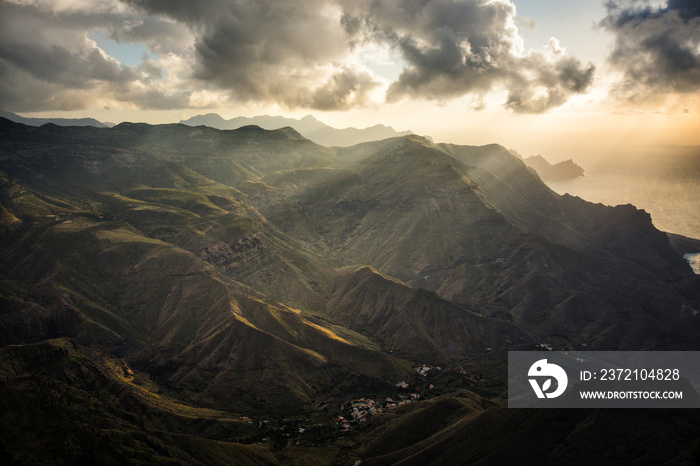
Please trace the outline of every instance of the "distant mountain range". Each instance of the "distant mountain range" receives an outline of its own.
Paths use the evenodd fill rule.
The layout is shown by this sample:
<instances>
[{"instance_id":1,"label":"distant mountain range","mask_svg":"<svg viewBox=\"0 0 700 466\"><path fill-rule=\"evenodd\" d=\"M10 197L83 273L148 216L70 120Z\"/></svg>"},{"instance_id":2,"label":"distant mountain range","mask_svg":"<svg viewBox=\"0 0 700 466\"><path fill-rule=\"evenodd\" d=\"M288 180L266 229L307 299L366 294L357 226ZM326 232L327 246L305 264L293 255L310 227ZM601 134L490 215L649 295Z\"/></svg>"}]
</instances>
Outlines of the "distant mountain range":
<instances>
[{"instance_id":1,"label":"distant mountain range","mask_svg":"<svg viewBox=\"0 0 700 466\"><path fill-rule=\"evenodd\" d=\"M309 115L300 119L296 119L277 116L238 117L227 120L215 113L195 116L186 120L181 120L180 124L191 126L206 126L217 129L226 130L237 129L244 126L255 125L268 130L279 129L285 127L293 128L306 138L318 144L329 147L334 146L345 147L360 143L413 134L411 131L396 131L390 127L379 124L362 129L352 128L337 129L326 124ZM60 126L91 126L99 128L111 127L115 124L101 122L93 118L70 119L66 118L28 118L13 113L0 110L0 117L30 126L39 126L50 123Z\"/></svg>"},{"instance_id":2,"label":"distant mountain range","mask_svg":"<svg viewBox=\"0 0 700 466\"><path fill-rule=\"evenodd\" d=\"M112 126L112 125L101 122L93 118L70 119L66 118L31 118L23 117L13 113L0 110L0 117L5 118L11 121L24 124L30 126L41 126L50 123L60 126L91 126L99 128L104 128Z\"/></svg>"},{"instance_id":3,"label":"distant mountain range","mask_svg":"<svg viewBox=\"0 0 700 466\"><path fill-rule=\"evenodd\" d=\"M191 126L198 126L202 125L220 129L235 129L249 125L255 125L268 130L273 130L289 126L297 131L306 138L318 144L328 147L334 146L345 147L365 142L373 141L412 134L410 130L399 132L390 127L379 124L363 129L351 128L337 129L323 123L312 116L308 115L300 119L296 119L274 116L238 117L227 120L215 113L196 116L183 121L179 123Z\"/></svg>"}]
</instances>

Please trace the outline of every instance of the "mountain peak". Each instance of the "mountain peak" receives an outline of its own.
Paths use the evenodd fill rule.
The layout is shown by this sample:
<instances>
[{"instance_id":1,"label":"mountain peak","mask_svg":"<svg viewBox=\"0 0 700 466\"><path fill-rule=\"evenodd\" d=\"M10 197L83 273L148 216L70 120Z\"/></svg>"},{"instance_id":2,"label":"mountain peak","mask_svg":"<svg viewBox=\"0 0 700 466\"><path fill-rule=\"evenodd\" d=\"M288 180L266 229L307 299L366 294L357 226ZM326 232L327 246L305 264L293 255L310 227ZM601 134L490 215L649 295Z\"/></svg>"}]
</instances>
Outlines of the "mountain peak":
<instances>
[{"instance_id":1,"label":"mountain peak","mask_svg":"<svg viewBox=\"0 0 700 466\"><path fill-rule=\"evenodd\" d=\"M182 120L178 123L183 124L190 126L208 126L219 129L228 129L221 126L226 124L226 120L217 113L207 113L207 114L195 116L186 120Z\"/></svg>"},{"instance_id":2,"label":"mountain peak","mask_svg":"<svg viewBox=\"0 0 700 466\"><path fill-rule=\"evenodd\" d=\"M292 127L290 126L285 126L274 131L276 131L282 133L290 137L290 138L301 139L305 139L303 135L298 131Z\"/></svg>"},{"instance_id":3,"label":"mountain peak","mask_svg":"<svg viewBox=\"0 0 700 466\"><path fill-rule=\"evenodd\" d=\"M570 159L556 164L551 164L542 156L538 154L538 155L528 157L523 159L523 162L529 167L536 171L539 176L544 180L560 180L584 176L584 170Z\"/></svg>"},{"instance_id":4,"label":"mountain peak","mask_svg":"<svg viewBox=\"0 0 700 466\"><path fill-rule=\"evenodd\" d=\"M246 132L246 131L253 132L262 132L267 131L258 125L252 124L251 124L249 125L242 126L236 129L237 131Z\"/></svg>"}]
</instances>

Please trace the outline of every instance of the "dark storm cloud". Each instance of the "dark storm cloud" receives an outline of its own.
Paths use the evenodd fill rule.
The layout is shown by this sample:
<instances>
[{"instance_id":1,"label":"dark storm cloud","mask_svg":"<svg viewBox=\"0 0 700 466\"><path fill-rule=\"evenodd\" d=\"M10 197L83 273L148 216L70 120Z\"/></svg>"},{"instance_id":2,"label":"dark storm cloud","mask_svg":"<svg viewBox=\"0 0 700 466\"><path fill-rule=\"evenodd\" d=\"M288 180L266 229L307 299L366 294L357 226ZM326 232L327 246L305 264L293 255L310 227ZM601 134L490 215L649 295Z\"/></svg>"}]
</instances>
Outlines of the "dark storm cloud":
<instances>
[{"instance_id":1,"label":"dark storm cloud","mask_svg":"<svg viewBox=\"0 0 700 466\"><path fill-rule=\"evenodd\" d=\"M0 2L0 60L15 68L28 74L36 79L77 88L87 86L91 80L106 80L114 82L123 82L134 78L134 71L107 59L95 48L91 48L72 33L71 29L75 23L75 18L52 18L52 24L47 24L47 13L36 9Z\"/></svg>"},{"instance_id":2,"label":"dark storm cloud","mask_svg":"<svg viewBox=\"0 0 700 466\"><path fill-rule=\"evenodd\" d=\"M350 48L367 43L388 44L400 52L407 65L397 80L390 85L386 97L389 102L405 98L449 99L469 94L484 94L500 86L512 91L507 106L517 112L540 112L561 104L573 94L585 91L592 80L594 67L563 56L548 61L542 51L520 56L521 39L517 31L514 6L508 2L487 2L480 0L406 0L340 1L316 0L293 2L256 0L210 1L123 0L151 14L162 14L189 25L195 33L196 64L194 76L230 91L236 100L274 100L289 106L304 106L321 109L344 108L363 105L367 100L367 93L380 85L366 70L348 68L348 64L338 65ZM343 11L339 21L334 15L339 7ZM328 66L333 63L332 75L328 76ZM325 70L324 82L317 81Z\"/></svg>"},{"instance_id":3,"label":"dark storm cloud","mask_svg":"<svg viewBox=\"0 0 700 466\"><path fill-rule=\"evenodd\" d=\"M341 110L374 104L372 97L382 84L387 87L386 100L390 102L408 98L444 100L469 95L482 99L493 90L509 94L504 104L515 112L544 112L589 89L595 67L584 65L555 46L523 54L514 5L507 1L453 0L99 0L71 2L0 0L0 94L7 110L20 111L81 108L123 101L140 108L164 109L237 102L273 103L291 108L305 107L326 110ZM122 44L144 44L154 56L144 55L139 66L127 66L106 55L88 36L106 38ZM402 71L390 81L368 67L375 63L363 56L366 51L389 48L402 58Z\"/></svg>"},{"instance_id":4,"label":"dark storm cloud","mask_svg":"<svg viewBox=\"0 0 700 466\"><path fill-rule=\"evenodd\" d=\"M153 52L159 54L175 53L179 55L189 53L188 49L191 45L191 35L186 26L171 20L167 20L161 17L156 18L145 16L119 22L118 24L110 23L108 27L109 37L117 43L143 43Z\"/></svg>"},{"instance_id":5,"label":"dark storm cloud","mask_svg":"<svg viewBox=\"0 0 700 466\"><path fill-rule=\"evenodd\" d=\"M624 78L615 90L619 95L633 99L643 98L651 93L660 92L675 92L686 93L700 90L700 3L696 0L670 0L665 7L653 7L643 0L617 0L606 3L607 15L599 25L615 34L615 44L608 61L624 72Z\"/></svg>"},{"instance_id":6,"label":"dark storm cloud","mask_svg":"<svg viewBox=\"0 0 700 466\"><path fill-rule=\"evenodd\" d=\"M591 64L583 65L577 60L562 53L559 48L550 48L549 53L534 50L525 56L521 54L521 39L515 25L515 7L510 2L488 2L481 0L376 0L369 2L346 2L342 23L353 44L369 41L380 41L389 44L399 51L407 64L397 81L390 86L387 97L392 100L408 97L443 100L467 94L482 94L502 86L510 92L506 106L516 112L541 112L562 104L573 94L585 92L592 81L595 67Z\"/></svg>"},{"instance_id":7,"label":"dark storm cloud","mask_svg":"<svg viewBox=\"0 0 700 466\"><path fill-rule=\"evenodd\" d=\"M274 101L290 107L307 107L327 110L348 108L363 105L367 100L367 93L380 84L366 72L337 62L347 54L347 45L341 29L326 0L310 0L299 2L255 0L206 1L124 0L129 4L137 7L150 14L162 14L189 25L196 36L195 44L196 58L194 77L229 91L234 100Z\"/></svg>"},{"instance_id":8,"label":"dark storm cloud","mask_svg":"<svg viewBox=\"0 0 700 466\"><path fill-rule=\"evenodd\" d=\"M13 111L40 111L48 109L71 110L86 108L90 103L90 99L85 97L82 93L67 89L63 86L36 79L12 66L0 58L0 100L3 110L7 109Z\"/></svg>"},{"instance_id":9,"label":"dark storm cloud","mask_svg":"<svg viewBox=\"0 0 700 466\"><path fill-rule=\"evenodd\" d=\"M108 31L130 22L135 23L133 15L124 14L117 11L100 9L90 10L76 9L54 10L51 2L36 2L28 5L0 0L0 93L3 108L15 111L70 110L86 108L94 104L96 99L107 97L135 104L143 108L180 108L188 102L183 92L169 93L160 93L152 86L147 91L149 76L136 67L123 65L107 56L86 38L87 31L102 29ZM151 65L150 72L157 75Z\"/></svg>"}]
</instances>

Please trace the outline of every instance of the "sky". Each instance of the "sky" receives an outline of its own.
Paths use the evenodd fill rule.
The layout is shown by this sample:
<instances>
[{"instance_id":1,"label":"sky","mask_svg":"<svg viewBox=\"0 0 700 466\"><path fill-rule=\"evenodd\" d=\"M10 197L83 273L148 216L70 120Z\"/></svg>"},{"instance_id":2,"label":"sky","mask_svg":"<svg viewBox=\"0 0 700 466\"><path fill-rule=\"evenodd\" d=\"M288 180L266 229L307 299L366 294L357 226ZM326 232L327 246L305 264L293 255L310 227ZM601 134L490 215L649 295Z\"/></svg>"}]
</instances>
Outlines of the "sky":
<instances>
[{"instance_id":1,"label":"sky","mask_svg":"<svg viewBox=\"0 0 700 466\"><path fill-rule=\"evenodd\" d=\"M93 117L105 122L138 121L166 124L213 111L227 118L268 114L300 118L309 114L335 127L365 127L380 123L432 137L435 141L478 145L496 142L527 156L540 153L551 161L609 154L632 147L700 145L700 1L689 0L197 0L0 0L0 109L31 117Z\"/></svg>"}]
</instances>

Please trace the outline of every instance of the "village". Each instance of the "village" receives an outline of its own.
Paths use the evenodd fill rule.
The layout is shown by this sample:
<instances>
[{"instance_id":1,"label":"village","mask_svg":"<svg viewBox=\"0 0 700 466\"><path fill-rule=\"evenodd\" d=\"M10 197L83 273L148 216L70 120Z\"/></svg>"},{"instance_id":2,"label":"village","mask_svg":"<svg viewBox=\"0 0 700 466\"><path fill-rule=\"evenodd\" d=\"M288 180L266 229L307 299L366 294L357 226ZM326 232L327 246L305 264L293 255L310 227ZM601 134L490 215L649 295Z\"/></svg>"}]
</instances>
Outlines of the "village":
<instances>
[{"instance_id":1,"label":"village","mask_svg":"<svg viewBox=\"0 0 700 466\"><path fill-rule=\"evenodd\" d=\"M500 351L486 347L481 354L465 360L453 362L443 365L417 364L413 366L414 373L408 378L394 382L394 387L381 392L349 395L344 399L320 400L311 412L291 418L263 420L246 417L239 418L249 426L246 434L231 440L243 443L255 443L266 446L276 451L291 447L326 447L342 439L350 440L366 426L371 426L374 417L397 410L409 409L412 404L467 389L479 395L489 398L500 396L506 388L502 380L503 366L499 359L491 357ZM519 346L535 351L553 351L552 345L545 343L527 343Z\"/></svg>"},{"instance_id":2,"label":"village","mask_svg":"<svg viewBox=\"0 0 700 466\"><path fill-rule=\"evenodd\" d=\"M344 405L341 416L336 419L336 424L344 431L352 429L353 425L357 425L366 422L371 417L375 415L409 403L420 398L419 393L412 393L407 396L402 394L391 397L380 398L376 399L368 398L361 398L350 401Z\"/></svg>"},{"instance_id":3,"label":"village","mask_svg":"<svg viewBox=\"0 0 700 466\"><path fill-rule=\"evenodd\" d=\"M277 420L260 420L242 416L241 421L249 424L251 431L247 439L237 439L245 443L253 442L271 447L276 450L288 447L317 447L330 445L337 440L352 435L376 416L398 409L415 402L454 392L462 388L477 389L488 386L488 380L478 371L468 372L462 365L455 363L446 367L423 364L414 366L415 375L409 379L395 382L394 389L383 393L367 394L343 400L338 408L338 402L319 402L312 413L306 416Z\"/></svg>"}]
</instances>

